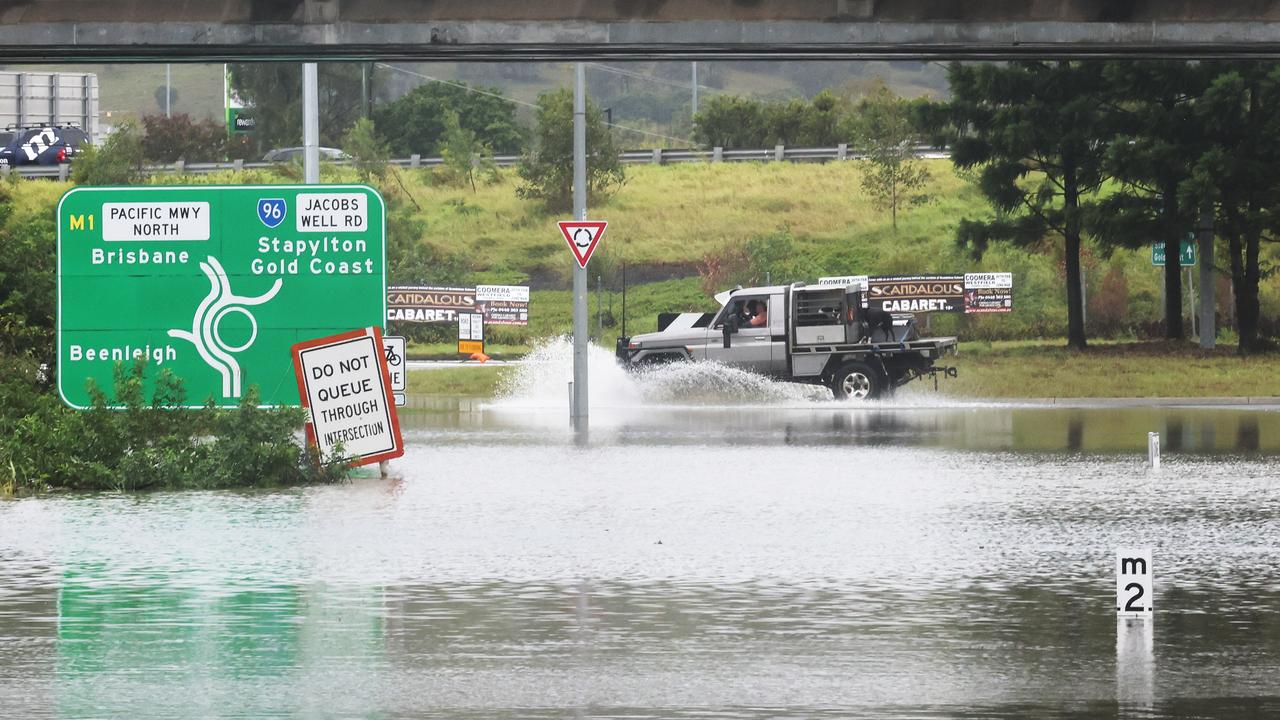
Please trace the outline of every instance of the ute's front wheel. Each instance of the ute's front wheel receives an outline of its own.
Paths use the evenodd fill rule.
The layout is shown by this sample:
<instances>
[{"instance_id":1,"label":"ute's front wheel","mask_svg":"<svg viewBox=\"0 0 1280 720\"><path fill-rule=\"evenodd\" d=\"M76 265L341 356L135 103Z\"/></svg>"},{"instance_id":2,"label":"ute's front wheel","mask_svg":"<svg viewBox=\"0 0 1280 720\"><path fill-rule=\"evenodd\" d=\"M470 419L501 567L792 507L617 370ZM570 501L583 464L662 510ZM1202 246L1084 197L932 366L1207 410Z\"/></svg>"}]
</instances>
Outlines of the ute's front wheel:
<instances>
[{"instance_id":1,"label":"ute's front wheel","mask_svg":"<svg viewBox=\"0 0 1280 720\"><path fill-rule=\"evenodd\" d=\"M852 399L857 400L869 400L879 398L884 391L885 381L881 374L865 362L854 361L843 364L833 376L829 386L836 400Z\"/></svg>"}]
</instances>

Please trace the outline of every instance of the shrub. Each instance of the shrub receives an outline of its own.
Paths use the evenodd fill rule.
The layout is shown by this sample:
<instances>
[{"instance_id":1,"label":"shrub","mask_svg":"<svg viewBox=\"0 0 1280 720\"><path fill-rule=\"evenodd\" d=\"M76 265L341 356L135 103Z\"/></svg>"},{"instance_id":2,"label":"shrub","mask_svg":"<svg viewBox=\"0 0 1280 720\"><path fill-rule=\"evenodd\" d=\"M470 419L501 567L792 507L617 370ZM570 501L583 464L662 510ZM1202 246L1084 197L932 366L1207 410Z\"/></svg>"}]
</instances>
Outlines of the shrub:
<instances>
[{"instance_id":1,"label":"shrub","mask_svg":"<svg viewBox=\"0 0 1280 720\"><path fill-rule=\"evenodd\" d=\"M144 157L149 161L157 163L171 163L181 160L189 162L214 162L223 160L228 144L226 129L222 125L209 120L194 121L185 113L166 117L162 115L148 115L141 120L146 133L141 140Z\"/></svg>"},{"instance_id":2,"label":"shrub","mask_svg":"<svg viewBox=\"0 0 1280 720\"><path fill-rule=\"evenodd\" d=\"M86 145L76 156L72 166L72 178L77 185L131 185L141 180L144 155L141 135L132 123L124 123L117 127L100 146Z\"/></svg>"}]
</instances>

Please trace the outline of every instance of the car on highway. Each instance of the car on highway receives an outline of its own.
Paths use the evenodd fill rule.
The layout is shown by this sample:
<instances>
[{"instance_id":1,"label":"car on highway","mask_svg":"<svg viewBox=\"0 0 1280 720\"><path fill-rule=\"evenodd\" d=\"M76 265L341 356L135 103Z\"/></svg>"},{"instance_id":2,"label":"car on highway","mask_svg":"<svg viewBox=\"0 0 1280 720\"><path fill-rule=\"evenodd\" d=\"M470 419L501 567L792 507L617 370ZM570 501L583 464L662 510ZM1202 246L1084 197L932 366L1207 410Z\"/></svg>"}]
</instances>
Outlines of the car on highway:
<instances>
[{"instance_id":1,"label":"car on highway","mask_svg":"<svg viewBox=\"0 0 1280 720\"><path fill-rule=\"evenodd\" d=\"M11 127L0 130L0 165L16 166L33 165L55 165L63 163L69 163L82 147L89 144L88 136L81 128L69 126Z\"/></svg>"},{"instance_id":2,"label":"car on highway","mask_svg":"<svg viewBox=\"0 0 1280 720\"><path fill-rule=\"evenodd\" d=\"M301 162L305 151L304 146L272 149L263 156L263 162L282 163L297 161ZM350 158L342 149L325 147L318 147L321 160L345 160Z\"/></svg>"}]
</instances>

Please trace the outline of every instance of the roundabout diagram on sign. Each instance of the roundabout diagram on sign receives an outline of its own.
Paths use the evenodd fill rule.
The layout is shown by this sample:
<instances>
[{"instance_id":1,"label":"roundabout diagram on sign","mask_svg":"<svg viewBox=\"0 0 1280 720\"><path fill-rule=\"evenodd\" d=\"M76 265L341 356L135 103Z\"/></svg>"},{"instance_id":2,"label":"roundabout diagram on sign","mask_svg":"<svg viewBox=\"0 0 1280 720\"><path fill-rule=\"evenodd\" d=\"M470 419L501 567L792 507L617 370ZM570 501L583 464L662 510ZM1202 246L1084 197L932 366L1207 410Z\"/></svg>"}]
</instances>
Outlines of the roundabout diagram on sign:
<instances>
[{"instance_id":1,"label":"roundabout diagram on sign","mask_svg":"<svg viewBox=\"0 0 1280 720\"><path fill-rule=\"evenodd\" d=\"M256 297L239 296L232 292L229 279L221 263L212 255L199 265L211 285L210 292L196 309L191 330L171 329L167 333L172 337L187 340L193 344L201 358L222 376L222 395L227 398L238 397L242 394L240 365L231 353L240 353L250 347L257 338L258 330L257 321L247 307L265 304L278 293L283 284L281 279L276 279L270 291ZM250 332L247 340L239 344L231 344L222 337L220 331L222 321L233 314L243 315L249 324Z\"/></svg>"}]
</instances>

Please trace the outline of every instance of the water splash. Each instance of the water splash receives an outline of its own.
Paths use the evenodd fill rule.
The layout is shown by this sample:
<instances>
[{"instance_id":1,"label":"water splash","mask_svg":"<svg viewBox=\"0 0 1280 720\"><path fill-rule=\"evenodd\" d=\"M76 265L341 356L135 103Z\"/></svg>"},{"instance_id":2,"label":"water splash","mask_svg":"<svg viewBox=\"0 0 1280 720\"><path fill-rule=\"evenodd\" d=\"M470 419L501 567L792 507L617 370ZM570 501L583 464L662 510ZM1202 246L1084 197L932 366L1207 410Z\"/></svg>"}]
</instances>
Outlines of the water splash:
<instances>
[{"instance_id":1,"label":"water splash","mask_svg":"<svg viewBox=\"0 0 1280 720\"><path fill-rule=\"evenodd\" d=\"M618 365L612 353L593 344L588 351L590 404L594 408L623 408L652 405L741 405L807 403L830 399L830 392L823 387L783 382L715 363L675 363L628 372ZM500 386L494 406L498 408L565 408L568 404L568 385L573 375L573 352L570 338L558 337L535 347Z\"/></svg>"}]
</instances>

